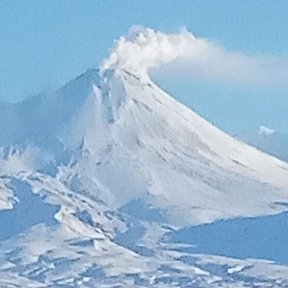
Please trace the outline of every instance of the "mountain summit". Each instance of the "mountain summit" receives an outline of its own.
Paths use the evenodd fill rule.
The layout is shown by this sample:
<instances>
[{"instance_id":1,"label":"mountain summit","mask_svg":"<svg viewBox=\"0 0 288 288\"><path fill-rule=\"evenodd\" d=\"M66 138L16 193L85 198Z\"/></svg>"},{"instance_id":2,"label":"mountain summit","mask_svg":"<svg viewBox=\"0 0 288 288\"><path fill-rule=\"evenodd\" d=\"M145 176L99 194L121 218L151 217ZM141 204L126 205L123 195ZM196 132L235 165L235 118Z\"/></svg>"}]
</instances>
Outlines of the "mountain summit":
<instances>
[{"instance_id":1,"label":"mountain summit","mask_svg":"<svg viewBox=\"0 0 288 288\"><path fill-rule=\"evenodd\" d=\"M188 32L178 35L168 35L142 28L133 31L118 41L115 48L99 69L89 70L48 97L42 95L14 105L1 107L1 129L5 129L0 138L2 147L0 164L0 192L1 252L4 256L0 269L0 285L6 281L28 287L105 287L113 287L113 283L122 283L123 287L167 287L167 283L178 283L176 287L186 287L192 283L202 285L196 287L214 287L221 279L201 266L179 260L164 239L167 233L182 227L212 222L216 220L239 217L249 217L279 213L283 211L288 200L288 165L249 146L227 135L164 92L149 78L149 68L171 61L184 53L186 42L195 43L195 54L202 46L201 42ZM26 218L24 223L11 228L7 220L8 215L17 223ZM162 278L169 269L170 280ZM242 279L239 275L235 278L241 284Z\"/></svg>"}]
</instances>

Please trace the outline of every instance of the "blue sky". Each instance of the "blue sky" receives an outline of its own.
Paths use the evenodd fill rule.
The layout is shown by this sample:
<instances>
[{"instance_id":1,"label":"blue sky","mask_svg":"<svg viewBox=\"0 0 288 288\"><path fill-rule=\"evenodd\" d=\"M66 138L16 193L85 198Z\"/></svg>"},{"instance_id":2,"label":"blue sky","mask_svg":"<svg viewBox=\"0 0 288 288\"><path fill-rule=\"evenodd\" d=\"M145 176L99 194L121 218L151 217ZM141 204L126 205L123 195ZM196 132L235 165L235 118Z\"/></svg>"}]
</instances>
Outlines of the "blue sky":
<instances>
[{"instance_id":1,"label":"blue sky","mask_svg":"<svg viewBox=\"0 0 288 288\"><path fill-rule=\"evenodd\" d=\"M258 0L253 1L217 0L198 1L184 0L177 1L161 0L154 1L114 0L97 1L55 0L46 1L42 0L1 0L0 5L0 100L16 101L43 92L55 89L89 68L98 66L99 61L106 56L113 40L126 33L130 26L139 24L165 32L178 32L181 26L186 26L188 30L198 37L204 37L219 44L227 50L250 55L288 57L287 29L288 25L288 2L283 0L274 1ZM220 127L233 134L243 130L247 130L261 124L288 133L288 100L288 85L249 87L251 86L222 83L213 83L209 81L178 78L173 81L167 81L162 77L157 80L179 99Z\"/></svg>"}]
</instances>

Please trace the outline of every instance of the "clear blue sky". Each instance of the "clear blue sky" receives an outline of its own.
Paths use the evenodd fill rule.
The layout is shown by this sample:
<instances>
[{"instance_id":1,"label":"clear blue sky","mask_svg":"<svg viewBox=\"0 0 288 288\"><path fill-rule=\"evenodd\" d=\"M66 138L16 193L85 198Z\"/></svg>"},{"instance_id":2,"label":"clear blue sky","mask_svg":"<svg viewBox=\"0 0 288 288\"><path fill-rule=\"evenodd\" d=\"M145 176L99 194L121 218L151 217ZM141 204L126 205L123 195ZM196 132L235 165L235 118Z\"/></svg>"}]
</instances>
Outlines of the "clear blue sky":
<instances>
[{"instance_id":1,"label":"clear blue sky","mask_svg":"<svg viewBox=\"0 0 288 288\"><path fill-rule=\"evenodd\" d=\"M56 88L91 67L96 67L101 59L106 56L113 40L126 32L131 25L139 24L166 32L176 32L184 24L193 34L215 41L229 50L242 52L246 54L288 56L287 28L288 24L288 1L280 0L275 1L269 0L193 0L147 0L143 1L129 0L76 0L0 0L0 100L15 101ZM288 86L275 88L259 87L255 88L219 85L203 81L188 82L184 80L180 82L163 82L164 87L182 101L219 126L232 133L252 128L257 125L263 124L288 133Z\"/></svg>"}]
</instances>

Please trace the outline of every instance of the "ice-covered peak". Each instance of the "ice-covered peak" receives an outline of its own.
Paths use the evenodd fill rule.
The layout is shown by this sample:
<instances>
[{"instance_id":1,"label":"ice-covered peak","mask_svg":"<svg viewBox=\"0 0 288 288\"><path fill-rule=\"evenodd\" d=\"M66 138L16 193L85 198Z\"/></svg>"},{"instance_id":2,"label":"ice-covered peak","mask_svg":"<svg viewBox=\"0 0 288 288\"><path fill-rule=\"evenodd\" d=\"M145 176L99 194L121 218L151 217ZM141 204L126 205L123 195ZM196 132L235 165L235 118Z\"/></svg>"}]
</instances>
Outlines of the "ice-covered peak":
<instances>
[{"instance_id":1,"label":"ice-covered peak","mask_svg":"<svg viewBox=\"0 0 288 288\"><path fill-rule=\"evenodd\" d=\"M148 68L157 67L163 64L168 63L178 58L193 57L193 55L197 55L209 48L206 42L200 39L196 39L193 34L184 29L180 33L174 34L165 34L158 31L154 31L153 29L136 26L131 28L126 35L119 38L116 42L109 56L103 60L100 66L101 71L109 70L119 68L127 69L133 71L141 72L143 74L147 74Z\"/></svg>"}]
</instances>

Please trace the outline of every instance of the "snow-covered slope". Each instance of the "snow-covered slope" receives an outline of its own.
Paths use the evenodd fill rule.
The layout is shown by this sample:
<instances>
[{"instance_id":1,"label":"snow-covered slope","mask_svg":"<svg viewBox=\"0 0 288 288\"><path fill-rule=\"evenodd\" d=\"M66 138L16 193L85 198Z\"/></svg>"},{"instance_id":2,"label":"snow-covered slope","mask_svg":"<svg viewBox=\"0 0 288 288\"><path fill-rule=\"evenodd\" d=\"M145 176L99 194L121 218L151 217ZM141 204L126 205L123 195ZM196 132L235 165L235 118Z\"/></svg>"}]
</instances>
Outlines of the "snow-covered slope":
<instances>
[{"instance_id":1,"label":"snow-covered slope","mask_svg":"<svg viewBox=\"0 0 288 288\"><path fill-rule=\"evenodd\" d=\"M0 287L83 287L145 287L241 287L256 282L267 286L282 287L288 280L287 268L259 260L247 261L201 255L192 255L183 249L183 244L167 242L167 235L182 227L212 222L219 219L274 214L284 211L288 198L288 165L228 136L167 94L150 79L148 69L160 63L169 61L175 58L169 45L182 45L187 41L198 42L193 36L186 31L183 40L181 35L167 35L147 29L140 29L119 41L109 57L104 61L99 70L89 70L51 95L42 95L18 104L1 106L0 129L6 132L0 135L1 150L0 173ZM264 275L268 270L271 274L278 273L275 277ZM163 47L170 48L159 53Z\"/></svg>"},{"instance_id":2,"label":"snow-covered slope","mask_svg":"<svg viewBox=\"0 0 288 288\"><path fill-rule=\"evenodd\" d=\"M207 122L163 92L150 80L121 69L115 69L106 79L104 75L104 83L95 86L79 114L74 120L72 126L73 135L67 135L67 145L73 143L85 152L77 163L78 174L90 178L96 177L109 192L106 196L109 206L118 208L138 198L160 209L166 220L175 225L194 224L212 221L216 219L237 216L252 216L281 211L283 207L272 204L276 202L283 202L287 200L287 165L231 138ZM180 197L175 191L182 191Z\"/></svg>"},{"instance_id":3,"label":"snow-covered slope","mask_svg":"<svg viewBox=\"0 0 288 288\"><path fill-rule=\"evenodd\" d=\"M288 136L282 133L280 133L269 128L264 126L260 126L259 128L253 130L240 133L237 138L250 145L255 147L260 150L264 152L272 155L288 163Z\"/></svg>"}]
</instances>

